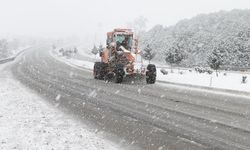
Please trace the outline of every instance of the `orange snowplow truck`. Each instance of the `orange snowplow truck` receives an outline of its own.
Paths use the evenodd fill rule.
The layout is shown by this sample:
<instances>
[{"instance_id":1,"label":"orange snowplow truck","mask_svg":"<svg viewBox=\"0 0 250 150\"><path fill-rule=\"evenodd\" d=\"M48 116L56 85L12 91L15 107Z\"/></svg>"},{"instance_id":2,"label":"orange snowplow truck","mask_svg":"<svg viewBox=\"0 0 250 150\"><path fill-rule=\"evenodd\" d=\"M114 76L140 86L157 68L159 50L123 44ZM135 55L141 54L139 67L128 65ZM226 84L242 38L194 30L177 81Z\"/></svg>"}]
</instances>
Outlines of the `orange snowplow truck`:
<instances>
[{"instance_id":1,"label":"orange snowplow truck","mask_svg":"<svg viewBox=\"0 0 250 150\"><path fill-rule=\"evenodd\" d=\"M135 68L137 61L137 56L141 53L138 48L138 40L134 38L134 34L131 29L114 29L114 31L110 32L107 33L106 48L100 51L101 62L95 62L94 67L93 74L95 79L102 79L110 81L113 80L117 83L121 83L126 76L138 76L136 75L145 76L146 78L146 83L151 84L155 83L156 79L156 69L155 65L151 64L148 65L147 68L143 68L143 66L141 62L141 67L138 69Z\"/></svg>"}]
</instances>

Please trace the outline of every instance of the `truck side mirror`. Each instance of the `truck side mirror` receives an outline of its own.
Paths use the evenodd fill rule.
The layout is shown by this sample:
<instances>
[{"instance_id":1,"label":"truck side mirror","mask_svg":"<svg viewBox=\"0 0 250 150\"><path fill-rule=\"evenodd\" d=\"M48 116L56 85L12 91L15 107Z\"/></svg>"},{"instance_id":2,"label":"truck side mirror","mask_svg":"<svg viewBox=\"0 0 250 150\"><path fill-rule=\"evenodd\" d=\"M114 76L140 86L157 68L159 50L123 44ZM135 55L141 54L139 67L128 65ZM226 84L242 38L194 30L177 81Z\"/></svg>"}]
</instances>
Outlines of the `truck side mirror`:
<instances>
[{"instance_id":1,"label":"truck side mirror","mask_svg":"<svg viewBox=\"0 0 250 150\"><path fill-rule=\"evenodd\" d=\"M138 49L138 39L134 39L134 49Z\"/></svg>"},{"instance_id":2,"label":"truck side mirror","mask_svg":"<svg viewBox=\"0 0 250 150\"><path fill-rule=\"evenodd\" d=\"M101 58L103 56L103 52L101 52L99 54Z\"/></svg>"}]
</instances>

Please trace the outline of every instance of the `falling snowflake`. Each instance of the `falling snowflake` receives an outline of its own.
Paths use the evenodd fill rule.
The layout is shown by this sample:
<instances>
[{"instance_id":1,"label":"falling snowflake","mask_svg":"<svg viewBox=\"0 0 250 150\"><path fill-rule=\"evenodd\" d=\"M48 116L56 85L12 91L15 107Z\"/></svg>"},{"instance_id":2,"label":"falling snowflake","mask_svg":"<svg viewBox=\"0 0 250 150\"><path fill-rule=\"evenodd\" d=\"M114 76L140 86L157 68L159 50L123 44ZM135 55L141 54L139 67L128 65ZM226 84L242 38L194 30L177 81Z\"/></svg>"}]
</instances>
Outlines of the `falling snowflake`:
<instances>
[{"instance_id":1,"label":"falling snowflake","mask_svg":"<svg viewBox=\"0 0 250 150\"><path fill-rule=\"evenodd\" d=\"M92 90L94 91L90 92L88 96L94 98L98 95L97 94L96 90Z\"/></svg>"},{"instance_id":2,"label":"falling snowflake","mask_svg":"<svg viewBox=\"0 0 250 150\"><path fill-rule=\"evenodd\" d=\"M141 94L141 89L138 89L138 93Z\"/></svg>"},{"instance_id":3,"label":"falling snowflake","mask_svg":"<svg viewBox=\"0 0 250 150\"><path fill-rule=\"evenodd\" d=\"M117 94L121 91L119 90L118 90L114 93Z\"/></svg>"},{"instance_id":4,"label":"falling snowflake","mask_svg":"<svg viewBox=\"0 0 250 150\"><path fill-rule=\"evenodd\" d=\"M74 76L74 74L71 70L70 74L69 74L72 79Z\"/></svg>"},{"instance_id":5,"label":"falling snowflake","mask_svg":"<svg viewBox=\"0 0 250 150\"><path fill-rule=\"evenodd\" d=\"M61 97L61 96L62 95L58 94L55 99L57 101L59 101Z\"/></svg>"},{"instance_id":6,"label":"falling snowflake","mask_svg":"<svg viewBox=\"0 0 250 150\"><path fill-rule=\"evenodd\" d=\"M55 107L59 107L60 103L56 103L55 106Z\"/></svg>"}]
</instances>

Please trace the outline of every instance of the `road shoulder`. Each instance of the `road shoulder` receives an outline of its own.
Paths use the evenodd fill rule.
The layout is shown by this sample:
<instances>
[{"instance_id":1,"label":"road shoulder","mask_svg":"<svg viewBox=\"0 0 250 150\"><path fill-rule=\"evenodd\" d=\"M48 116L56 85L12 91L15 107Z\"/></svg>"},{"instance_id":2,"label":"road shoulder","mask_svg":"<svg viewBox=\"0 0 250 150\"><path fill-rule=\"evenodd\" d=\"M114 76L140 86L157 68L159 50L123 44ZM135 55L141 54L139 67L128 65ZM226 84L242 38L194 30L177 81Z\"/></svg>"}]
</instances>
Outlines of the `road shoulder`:
<instances>
[{"instance_id":1,"label":"road shoulder","mask_svg":"<svg viewBox=\"0 0 250 150\"><path fill-rule=\"evenodd\" d=\"M24 86L12 77L11 73L8 70L8 64L0 65L0 107L0 149L80 149L93 150L98 149L109 150L118 149L112 142L105 140L99 135L81 123L73 119L69 116L58 110L46 102L40 97Z\"/></svg>"}]
</instances>

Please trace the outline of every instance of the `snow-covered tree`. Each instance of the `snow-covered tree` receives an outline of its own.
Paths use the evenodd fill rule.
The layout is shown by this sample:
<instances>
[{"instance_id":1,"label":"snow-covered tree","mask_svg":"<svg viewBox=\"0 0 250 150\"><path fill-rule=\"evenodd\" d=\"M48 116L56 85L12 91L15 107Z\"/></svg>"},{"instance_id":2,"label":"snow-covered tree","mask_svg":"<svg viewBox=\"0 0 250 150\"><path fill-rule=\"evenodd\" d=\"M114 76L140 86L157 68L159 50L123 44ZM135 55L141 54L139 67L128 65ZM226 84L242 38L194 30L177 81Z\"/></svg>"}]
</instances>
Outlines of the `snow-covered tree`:
<instances>
[{"instance_id":1,"label":"snow-covered tree","mask_svg":"<svg viewBox=\"0 0 250 150\"><path fill-rule=\"evenodd\" d=\"M56 45L54 43L52 46L53 51L54 50L56 49Z\"/></svg>"},{"instance_id":2,"label":"snow-covered tree","mask_svg":"<svg viewBox=\"0 0 250 150\"><path fill-rule=\"evenodd\" d=\"M142 57L146 60L148 60L149 62L150 65L150 62L155 56L155 53L153 52L151 47L149 46L151 45L147 45L145 49L143 51Z\"/></svg>"},{"instance_id":3,"label":"snow-covered tree","mask_svg":"<svg viewBox=\"0 0 250 150\"><path fill-rule=\"evenodd\" d=\"M165 61L170 64L171 68L173 64L175 64L179 65L184 58L184 54L183 53L177 43L177 46L171 47L167 53L166 53L165 57Z\"/></svg>"},{"instance_id":4,"label":"snow-covered tree","mask_svg":"<svg viewBox=\"0 0 250 150\"><path fill-rule=\"evenodd\" d=\"M98 51L101 52L103 51L103 45L101 43L98 48Z\"/></svg>"},{"instance_id":5,"label":"snow-covered tree","mask_svg":"<svg viewBox=\"0 0 250 150\"><path fill-rule=\"evenodd\" d=\"M76 48L75 46L73 51L75 54L79 52L78 51L77 46Z\"/></svg>"},{"instance_id":6,"label":"snow-covered tree","mask_svg":"<svg viewBox=\"0 0 250 150\"><path fill-rule=\"evenodd\" d=\"M250 68L250 10L234 10L230 11L223 11L215 13L203 15L199 15L193 18L180 21L174 26L168 27L164 27L158 24L147 32L143 33L140 39L141 47L145 47L148 43L156 53L157 52L156 56L157 60L164 61L165 59L165 53L169 53L167 52L178 43L181 48L181 50L185 55L185 59L178 65L190 67L195 66L201 66L206 67L208 66L207 59L212 52L215 47L221 48L220 53L223 53L223 61L224 63L220 66L223 68L232 68L236 69L243 68Z\"/></svg>"},{"instance_id":7,"label":"snow-covered tree","mask_svg":"<svg viewBox=\"0 0 250 150\"><path fill-rule=\"evenodd\" d=\"M91 52L95 55L99 52L96 46L95 44Z\"/></svg>"},{"instance_id":8,"label":"snow-covered tree","mask_svg":"<svg viewBox=\"0 0 250 150\"><path fill-rule=\"evenodd\" d=\"M217 72L219 68L220 68L223 63L223 61L222 52L221 54L218 48L215 48L212 53L208 58L208 64L210 67L211 68L215 70L216 70L216 74L218 77L218 72Z\"/></svg>"}]
</instances>

